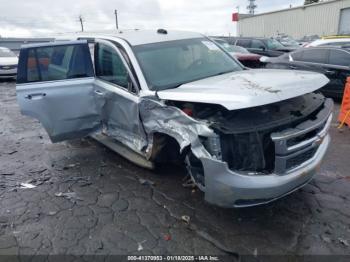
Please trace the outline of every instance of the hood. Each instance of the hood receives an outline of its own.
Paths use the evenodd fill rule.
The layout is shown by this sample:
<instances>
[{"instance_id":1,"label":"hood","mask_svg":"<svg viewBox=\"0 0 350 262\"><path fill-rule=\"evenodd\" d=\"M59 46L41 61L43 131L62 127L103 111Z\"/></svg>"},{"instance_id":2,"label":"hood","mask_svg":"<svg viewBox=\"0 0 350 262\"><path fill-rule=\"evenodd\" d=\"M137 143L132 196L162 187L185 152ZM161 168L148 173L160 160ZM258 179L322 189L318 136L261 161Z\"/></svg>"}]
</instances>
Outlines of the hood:
<instances>
[{"instance_id":1,"label":"hood","mask_svg":"<svg viewBox=\"0 0 350 262\"><path fill-rule=\"evenodd\" d=\"M7 65L17 65L18 63L18 58L16 57L0 57L0 66Z\"/></svg>"},{"instance_id":2,"label":"hood","mask_svg":"<svg viewBox=\"0 0 350 262\"><path fill-rule=\"evenodd\" d=\"M303 71L279 70L260 69L244 70L200 80L182 85L178 88L159 91L157 92L159 99L179 101L205 103L221 105L229 110L234 110L259 106L277 102L310 93L321 88L329 82L328 78L321 74Z\"/></svg>"}]
</instances>

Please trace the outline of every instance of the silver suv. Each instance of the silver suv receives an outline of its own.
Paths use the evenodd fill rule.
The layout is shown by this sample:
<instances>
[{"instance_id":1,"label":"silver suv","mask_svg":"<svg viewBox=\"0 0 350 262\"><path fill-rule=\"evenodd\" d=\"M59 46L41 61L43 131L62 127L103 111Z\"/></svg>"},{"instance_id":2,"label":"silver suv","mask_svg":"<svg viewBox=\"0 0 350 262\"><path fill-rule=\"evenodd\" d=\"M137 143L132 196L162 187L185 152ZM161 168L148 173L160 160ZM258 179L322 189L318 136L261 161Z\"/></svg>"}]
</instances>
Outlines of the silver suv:
<instances>
[{"instance_id":1,"label":"silver suv","mask_svg":"<svg viewBox=\"0 0 350 262\"><path fill-rule=\"evenodd\" d=\"M213 41L198 33L159 30L155 31L129 31L106 35L89 34L69 37L70 41L58 41L50 43L23 46L20 53L17 83L17 96L22 113L39 119L53 142L91 136L139 165L150 168L161 162L184 161L193 181L205 194L205 201L223 207L245 207L267 203L293 192L310 181L325 154L330 141L328 131L332 117L332 101L315 92L329 82L322 74L299 71L275 70L248 70Z\"/></svg>"}]
</instances>

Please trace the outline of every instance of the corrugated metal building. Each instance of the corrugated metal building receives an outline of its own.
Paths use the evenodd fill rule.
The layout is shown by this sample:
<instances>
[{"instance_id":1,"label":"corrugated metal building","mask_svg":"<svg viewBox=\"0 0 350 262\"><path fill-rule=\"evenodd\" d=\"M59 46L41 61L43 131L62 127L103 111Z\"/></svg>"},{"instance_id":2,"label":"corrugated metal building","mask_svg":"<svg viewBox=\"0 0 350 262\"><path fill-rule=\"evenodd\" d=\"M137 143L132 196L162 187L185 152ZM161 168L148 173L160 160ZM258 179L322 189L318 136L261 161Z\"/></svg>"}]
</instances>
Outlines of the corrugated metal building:
<instances>
[{"instance_id":1,"label":"corrugated metal building","mask_svg":"<svg viewBox=\"0 0 350 262\"><path fill-rule=\"evenodd\" d=\"M312 35L316 34L320 36L340 34L350 34L350 0L331 0L320 3L286 9L267 13L259 14L249 17L240 17L240 21L238 23L238 35L242 36L269 37L275 36L279 33L289 35L295 38L300 38L306 35Z\"/></svg>"}]
</instances>

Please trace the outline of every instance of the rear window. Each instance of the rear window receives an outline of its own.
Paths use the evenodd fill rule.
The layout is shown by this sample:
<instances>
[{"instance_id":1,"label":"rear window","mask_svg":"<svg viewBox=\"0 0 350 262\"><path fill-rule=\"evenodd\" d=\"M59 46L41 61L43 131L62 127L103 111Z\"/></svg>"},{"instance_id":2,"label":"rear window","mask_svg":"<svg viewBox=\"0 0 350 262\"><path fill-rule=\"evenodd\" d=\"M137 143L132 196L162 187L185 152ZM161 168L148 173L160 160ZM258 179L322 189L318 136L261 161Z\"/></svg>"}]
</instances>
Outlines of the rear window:
<instances>
[{"instance_id":1,"label":"rear window","mask_svg":"<svg viewBox=\"0 0 350 262\"><path fill-rule=\"evenodd\" d=\"M62 45L42 47L35 47L21 50L17 81L19 83L32 82L49 81L69 79L94 76L90 54L87 45L79 44L73 44L69 45Z\"/></svg>"}]
</instances>

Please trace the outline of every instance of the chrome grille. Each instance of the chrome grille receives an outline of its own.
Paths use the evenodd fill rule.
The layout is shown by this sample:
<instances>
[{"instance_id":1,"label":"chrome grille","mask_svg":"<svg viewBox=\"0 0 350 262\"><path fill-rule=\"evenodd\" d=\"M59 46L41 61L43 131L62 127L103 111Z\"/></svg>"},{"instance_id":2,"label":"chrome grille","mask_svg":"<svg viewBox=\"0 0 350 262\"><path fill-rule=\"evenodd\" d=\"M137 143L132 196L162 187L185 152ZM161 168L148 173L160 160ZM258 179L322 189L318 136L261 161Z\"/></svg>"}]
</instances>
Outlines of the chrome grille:
<instances>
[{"instance_id":1,"label":"chrome grille","mask_svg":"<svg viewBox=\"0 0 350 262\"><path fill-rule=\"evenodd\" d=\"M295 127L276 133L271 134L271 138L275 144L275 172L278 174L285 174L313 158L319 146L328 132L332 119L333 100L327 98L323 109L316 115L315 119L306 121Z\"/></svg>"},{"instance_id":2,"label":"chrome grille","mask_svg":"<svg viewBox=\"0 0 350 262\"><path fill-rule=\"evenodd\" d=\"M7 70L16 69L17 67L17 65L3 65L5 66L0 66L0 69L3 70Z\"/></svg>"}]
</instances>

